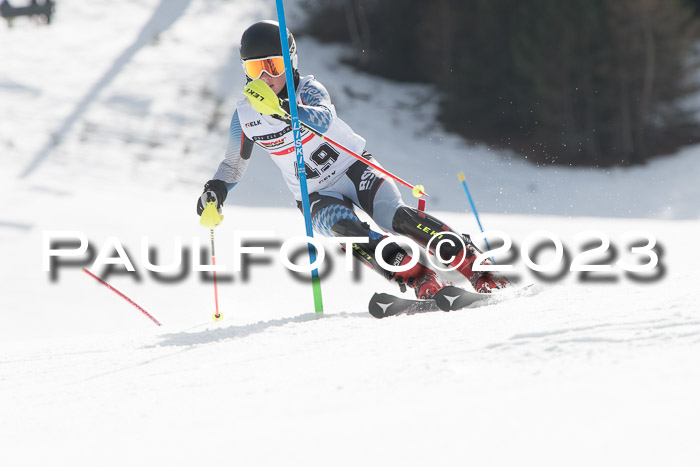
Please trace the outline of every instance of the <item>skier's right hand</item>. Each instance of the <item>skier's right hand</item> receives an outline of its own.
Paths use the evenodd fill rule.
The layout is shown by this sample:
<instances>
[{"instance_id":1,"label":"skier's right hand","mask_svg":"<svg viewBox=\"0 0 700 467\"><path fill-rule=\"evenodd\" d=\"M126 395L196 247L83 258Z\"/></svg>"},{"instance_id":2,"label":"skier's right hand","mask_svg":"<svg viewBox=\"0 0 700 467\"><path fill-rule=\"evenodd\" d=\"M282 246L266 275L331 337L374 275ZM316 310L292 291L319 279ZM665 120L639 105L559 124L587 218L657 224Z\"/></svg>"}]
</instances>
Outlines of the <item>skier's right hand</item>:
<instances>
[{"instance_id":1,"label":"skier's right hand","mask_svg":"<svg viewBox=\"0 0 700 467\"><path fill-rule=\"evenodd\" d=\"M221 208L227 196L228 190L225 183L220 180L214 179L207 182L204 187L204 191L197 201L197 214L201 216L208 202L215 201L218 212L221 213Z\"/></svg>"}]
</instances>

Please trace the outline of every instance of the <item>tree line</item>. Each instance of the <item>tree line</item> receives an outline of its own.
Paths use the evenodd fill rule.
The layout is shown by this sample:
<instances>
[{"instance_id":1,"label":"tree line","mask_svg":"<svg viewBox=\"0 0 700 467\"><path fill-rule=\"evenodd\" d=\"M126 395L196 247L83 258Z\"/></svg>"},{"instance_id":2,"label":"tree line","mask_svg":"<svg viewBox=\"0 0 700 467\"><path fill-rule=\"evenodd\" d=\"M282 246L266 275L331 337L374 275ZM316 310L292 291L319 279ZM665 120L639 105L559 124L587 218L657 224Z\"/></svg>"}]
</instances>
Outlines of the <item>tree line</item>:
<instances>
[{"instance_id":1,"label":"tree line","mask_svg":"<svg viewBox=\"0 0 700 467\"><path fill-rule=\"evenodd\" d=\"M324 41L342 41L350 43L356 52L351 62L359 68L394 80L433 83L440 94L439 119L445 128L471 139L511 150L536 163L596 166L635 165L700 140L700 124L690 102L698 91L698 50L700 0L432 0L306 0L311 15L304 31Z\"/></svg>"}]
</instances>

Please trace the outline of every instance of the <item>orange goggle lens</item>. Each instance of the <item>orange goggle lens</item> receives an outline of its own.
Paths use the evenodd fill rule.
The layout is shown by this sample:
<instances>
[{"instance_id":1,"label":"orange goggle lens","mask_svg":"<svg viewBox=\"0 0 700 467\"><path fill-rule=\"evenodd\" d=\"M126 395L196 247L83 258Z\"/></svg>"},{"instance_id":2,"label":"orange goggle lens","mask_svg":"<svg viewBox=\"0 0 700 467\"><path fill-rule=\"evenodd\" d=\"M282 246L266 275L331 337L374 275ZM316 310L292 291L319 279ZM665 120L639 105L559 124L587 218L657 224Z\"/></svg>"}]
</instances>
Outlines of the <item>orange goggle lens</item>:
<instances>
[{"instance_id":1,"label":"orange goggle lens","mask_svg":"<svg viewBox=\"0 0 700 467\"><path fill-rule=\"evenodd\" d=\"M265 58L248 60L244 62L244 68L247 75L253 79L259 79L263 71L274 77L277 77L283 74L285 70L283 57L269 57Z\"/></svg>"}]
</instances>

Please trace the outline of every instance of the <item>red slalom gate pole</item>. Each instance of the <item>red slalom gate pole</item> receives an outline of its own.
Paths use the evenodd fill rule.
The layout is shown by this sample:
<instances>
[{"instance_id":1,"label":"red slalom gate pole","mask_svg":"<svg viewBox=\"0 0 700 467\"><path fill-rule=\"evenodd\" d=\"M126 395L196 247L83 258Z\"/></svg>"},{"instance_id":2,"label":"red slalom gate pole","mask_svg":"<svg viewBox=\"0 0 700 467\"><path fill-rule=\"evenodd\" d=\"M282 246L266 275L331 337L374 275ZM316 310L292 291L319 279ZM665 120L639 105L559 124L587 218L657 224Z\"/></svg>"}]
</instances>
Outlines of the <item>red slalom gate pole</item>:
<instances>
[{"instance_id":1,"label":"red slalom gate pole","mask_svg":"<svg viewBox=\"0 0 700 467\"><path fill-rule=\"evenodd\" d=\"M331 144L376 170L412 190L413 195L418 199L422 196L429 197L424 191L424 187L421 185L413 185L381 167L376 164L369 161L363 157L330 138L306 124L302 122L300 122L302 126Z\"/></svg>"},{"instance_id":2,"label":"red slalom gate pole","mask_svg":"<svg viewBox=\"0 0 700 467\"><path fill-rule=\"evenodd\" d=\"M100 278L85 268L81 269L86 273L111 290L123 298L139 310L156 324L156 325L161 326L161 323L141 307L133 301L118 290L110 285Z\"/></svg>"}]
</instances>

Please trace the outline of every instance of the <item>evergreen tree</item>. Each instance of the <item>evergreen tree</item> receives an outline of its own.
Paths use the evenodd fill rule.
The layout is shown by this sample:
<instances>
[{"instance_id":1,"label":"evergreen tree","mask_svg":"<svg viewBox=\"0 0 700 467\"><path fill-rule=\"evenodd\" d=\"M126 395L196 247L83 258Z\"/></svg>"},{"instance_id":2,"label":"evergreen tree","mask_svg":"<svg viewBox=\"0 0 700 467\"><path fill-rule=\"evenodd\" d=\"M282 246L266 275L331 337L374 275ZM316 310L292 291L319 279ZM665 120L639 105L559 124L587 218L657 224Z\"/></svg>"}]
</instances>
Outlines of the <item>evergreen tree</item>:
<instances>
[{"instance_id":1,"label":"evergreen tree","mask_svg":"<svg viewBox=\"0 0 700 467\"><path fill-rule=\"evenodd\" d=\"M358 66L392 79L434 82L442 95L440 118L445 127L471 139L510 148L536 162L578 165L613 165L642 163L655 154L668 153L699 138L698 123L682 103L697 90L693 83L693 46L699 35L690 0L497 0L437 0L429 3L416 0L345 0L345 12L354 11L355 36L363 51ZM335 5L341 0L325 0Z\"/></svg>"}]
</instances>

